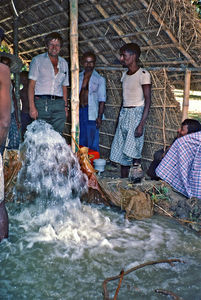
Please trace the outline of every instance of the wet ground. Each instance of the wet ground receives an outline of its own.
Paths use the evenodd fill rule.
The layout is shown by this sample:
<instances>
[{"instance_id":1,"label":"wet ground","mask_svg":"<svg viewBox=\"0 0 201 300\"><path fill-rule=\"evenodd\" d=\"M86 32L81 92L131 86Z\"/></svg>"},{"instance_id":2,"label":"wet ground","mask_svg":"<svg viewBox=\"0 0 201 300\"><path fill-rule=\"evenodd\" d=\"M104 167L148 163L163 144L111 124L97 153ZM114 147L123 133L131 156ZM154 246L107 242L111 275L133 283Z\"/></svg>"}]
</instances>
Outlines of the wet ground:
<instances>
[{"instance_id":1,"label":"wet ground","mask_svg":"<svg viewBox=\"0 0 201 300\"><path fill-rule=\"evenodd\" d=\"M194 198L190 199L179 193L175 190L168 184L163 181L159 181L151 180L148 175L144 174L144 177L141 181L141 183L131 185L131 182L127 179L121 179L120 165L111 163L112 162L107 161L105 171L97 175L98 178L106 178L115 180L123 182L126 188L129 186L129 188L136 188L149 193L154 203L154 212L158 214L177 219L181 224L189 227L197 232L201 235L201 199Z\"/></svg>"}]
</instances>

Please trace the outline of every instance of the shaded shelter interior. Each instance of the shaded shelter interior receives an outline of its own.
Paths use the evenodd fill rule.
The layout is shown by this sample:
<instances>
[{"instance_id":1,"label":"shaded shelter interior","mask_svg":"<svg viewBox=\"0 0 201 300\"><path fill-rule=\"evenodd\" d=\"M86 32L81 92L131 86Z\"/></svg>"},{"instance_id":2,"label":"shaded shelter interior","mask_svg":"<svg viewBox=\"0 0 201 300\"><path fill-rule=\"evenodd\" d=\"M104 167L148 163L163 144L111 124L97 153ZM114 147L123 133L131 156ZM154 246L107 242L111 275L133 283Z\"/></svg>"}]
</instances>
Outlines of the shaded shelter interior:
<instances>
[{"instance_id":1,"label":"shaded shelter interior","mask_svg":"<svg viewBox=\"0 0 201 300\"><path fill-rule=\"evenodd\" d=\"M200 89L201 75L201 56L200 52L201 44L201 25L195 9L188 0L126 0L99 1L95 0L78 0L78 10L79 58L85 51L94 51L97 57L96 69L107 79L107 99L105 111L106 120L102 124L100 131L100 153L102 157L108 158L117 122L122 99L122 89L120 80L122 68L119 62L119 49L124 43L135 42L141 47L142 52L139 63L151 72L152 80L152 105L146 126L145 143L143 151L143 161L147 165L153 157L153 153L164 146L171 143L181 122L181 113L179 105L174 98L173 87L184 88L184 81L186 69L191 70L191 89ZM16 12L14 11L10 2L0 4L1 14L0 26L5 30L5 39L9 47L13 48L13 19L18 13L18 53L23 62L29 63L33 57L45 51L45 45L44 40L45 36L54 31L61 33L64 39L64 44L60 54L70 63L69 20L69 1L55 0L18 1L14 1ZM68 117L65 128L65 137L70 143L71 129L71 116Z\"/></svg>"}]
</instances>

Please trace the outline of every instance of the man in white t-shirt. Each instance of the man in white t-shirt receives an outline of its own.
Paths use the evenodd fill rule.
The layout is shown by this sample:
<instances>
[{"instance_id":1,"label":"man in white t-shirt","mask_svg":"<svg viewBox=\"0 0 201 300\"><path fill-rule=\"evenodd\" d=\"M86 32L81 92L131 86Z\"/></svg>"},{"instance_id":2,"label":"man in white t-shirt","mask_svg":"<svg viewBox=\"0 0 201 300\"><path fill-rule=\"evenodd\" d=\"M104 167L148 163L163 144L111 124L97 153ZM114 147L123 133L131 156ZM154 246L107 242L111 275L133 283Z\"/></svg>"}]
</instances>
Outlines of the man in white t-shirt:
<instances>
[{"instance_id":1,"label":"man in white t-shirt","mask_svg":"<svg viewBox=\"0 0 201 300\"><path fill-rule=\"evenodd\" d=\"M151 78L149 72L139 67L138 62L141 52L140 47L134 43L129 43L120 48L120 60L122 64L128 68L128 70L124 72L122 78L121 78L123 90L123 102L119 117L118 125L111 148L110 160L120 164L121 166L121 178L132 177L134 182L138 182L142 176L141 161L141 154L144 142L144 128L151 102ZM129 168L132 166L133 164L133 168Z\"/></svg>"}]
</instances>

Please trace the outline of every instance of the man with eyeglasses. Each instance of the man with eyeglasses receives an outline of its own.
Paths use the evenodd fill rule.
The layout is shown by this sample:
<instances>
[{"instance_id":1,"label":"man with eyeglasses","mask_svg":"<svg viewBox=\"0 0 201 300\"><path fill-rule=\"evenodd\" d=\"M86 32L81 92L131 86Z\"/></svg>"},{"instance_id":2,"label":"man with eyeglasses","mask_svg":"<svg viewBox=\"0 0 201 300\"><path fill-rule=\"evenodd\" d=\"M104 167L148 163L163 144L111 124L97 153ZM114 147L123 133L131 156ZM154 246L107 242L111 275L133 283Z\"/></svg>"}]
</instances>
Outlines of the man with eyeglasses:
<instances>
[{"instance_id":1,"label":"man with eyeglasses","mask_svg":"<svg viewBox=\"0 0 201 300\"><path fill-rule=\"evenodd\" d=\"M106 83L105 78L100 75L95 69L96 55L92 52L83 53L82 62L84 69L79 76L79 89L80 107L79 111L80 131L80 137L79 141L80 145L87 147L91 149L99 152L99 129L104 118L103 114L105 105L106 97Z\"/></svg>"},{"instance_id":2,"label":"man with eyeglasses","mask_svg":"<svg viewBox=\"0 0 201 300\"><path fill-rule=\"evenodd\" d=\"M69 84L68 65L65 59L59 56L60 51L63 43L63 40L60 34L56 32L53 32L46 37L46 42L47 52L36 56L32 60L30 65L29 76L29 84L28 93L30 110L29 111L30 117L34 119L42 119L52 125L55 130L61 134L63 133L64 126L67 115L68 117L67 96L67 87Z\"/></svg>"}]
</instances>

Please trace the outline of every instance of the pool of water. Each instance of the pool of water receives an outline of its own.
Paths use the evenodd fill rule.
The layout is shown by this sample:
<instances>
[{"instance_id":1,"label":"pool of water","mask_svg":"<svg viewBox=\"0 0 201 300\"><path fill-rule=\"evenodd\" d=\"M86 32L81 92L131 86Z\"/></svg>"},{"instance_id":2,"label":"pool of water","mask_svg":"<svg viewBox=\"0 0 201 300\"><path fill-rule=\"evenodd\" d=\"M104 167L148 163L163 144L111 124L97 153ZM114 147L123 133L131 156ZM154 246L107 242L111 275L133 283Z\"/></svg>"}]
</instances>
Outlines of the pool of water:
<instances>
[{"instance_id":1,"label":"pool of water","mask_svg":"<svg viewBox=\"0 0 201 300\"><path fill-rule=\"evenodd\" d=\"M46 205L40 200L33 204L7 204L10 221L10 236L8 240L4 240L0 245L0 299L85 299L103 299L103 292L102 285L105 278L118 275L122 269L126 270L139 264L154 260L177 258L185 261L185 263L175 263L173 267L168 264L160 264L143 268L124 277L121 288L117 299L169 299L165 296L154 292L158 288L171 291L187 300L191 299L196 300L201 299L201 238L188 229L167 218L155 216L150 219L129 222L125 220L122 213L107 208L80 204L79 200L68 201L58 205ZM111 299L118 285L118 280L107 284Z\"/></svg>"}]
</instances>

